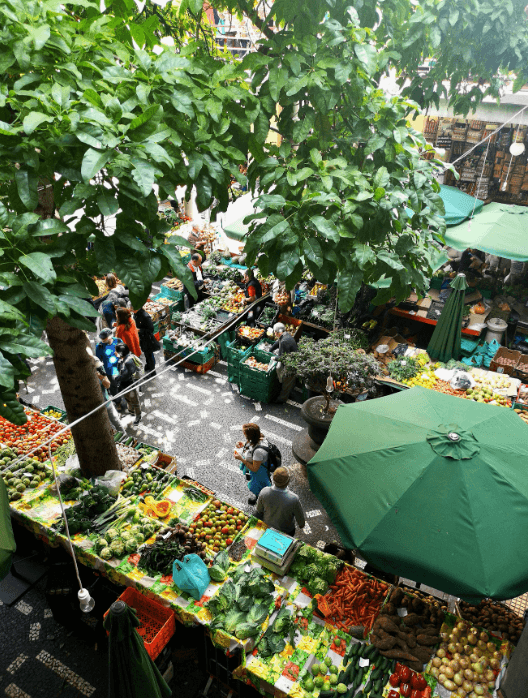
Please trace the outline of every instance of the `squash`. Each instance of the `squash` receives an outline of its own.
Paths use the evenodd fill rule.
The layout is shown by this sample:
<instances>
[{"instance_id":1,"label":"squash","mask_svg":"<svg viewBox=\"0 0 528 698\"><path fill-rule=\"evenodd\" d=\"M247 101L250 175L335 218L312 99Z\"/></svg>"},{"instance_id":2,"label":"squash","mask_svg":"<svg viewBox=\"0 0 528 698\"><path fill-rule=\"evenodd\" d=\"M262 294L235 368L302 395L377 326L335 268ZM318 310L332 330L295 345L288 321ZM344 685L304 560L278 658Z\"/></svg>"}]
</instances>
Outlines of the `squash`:
<instances>
[{"instance_id":1,"label":"squash","mask_svg":"<svg viewBox=\"0 0 528 698\"><path fill-rule=\"evenodd\" d=\"M487 311L483 303L478 303L472 307L472 312L475 314L483 314Z\"/></svg>"},{"instance_id":2,"label":"squash","mask_svg":"<svg viewBox=\"0 0 528 698\"><path fill-rule=\"evenodd\" d=\"M160 502L158 502L153 505L154 508L158 517L163 518L167 516L171 510L172 504L169 500L163 500Z\"/></svg>"}]
</instances>

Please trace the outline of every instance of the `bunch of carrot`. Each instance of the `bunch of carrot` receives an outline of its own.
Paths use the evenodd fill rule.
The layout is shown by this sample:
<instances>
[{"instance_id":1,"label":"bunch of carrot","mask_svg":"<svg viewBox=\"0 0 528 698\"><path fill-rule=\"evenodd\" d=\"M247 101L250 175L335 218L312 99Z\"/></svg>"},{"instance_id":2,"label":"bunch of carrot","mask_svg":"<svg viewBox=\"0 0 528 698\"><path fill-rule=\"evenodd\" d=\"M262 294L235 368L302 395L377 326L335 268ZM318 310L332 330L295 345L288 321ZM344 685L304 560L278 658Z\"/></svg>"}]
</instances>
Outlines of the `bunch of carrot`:
<instances>
[{"instance_id":1,"label":"bunch of carrot","mask_svg":"<svg viewBox=\"0 0 528 698\"><path fill-rule=\"evenodd\" d=\"M328 609L327 617L333 618L335 626L346 632L353 626L363 626L365 630L364 635L366 636L372 627L373 623L379 612L382 603L388 591L388 585L376 579L369 577L357 569L345 565L336 578L335 584L330 586L332 593L325 598Z\"/></svg>"}]
</instances>

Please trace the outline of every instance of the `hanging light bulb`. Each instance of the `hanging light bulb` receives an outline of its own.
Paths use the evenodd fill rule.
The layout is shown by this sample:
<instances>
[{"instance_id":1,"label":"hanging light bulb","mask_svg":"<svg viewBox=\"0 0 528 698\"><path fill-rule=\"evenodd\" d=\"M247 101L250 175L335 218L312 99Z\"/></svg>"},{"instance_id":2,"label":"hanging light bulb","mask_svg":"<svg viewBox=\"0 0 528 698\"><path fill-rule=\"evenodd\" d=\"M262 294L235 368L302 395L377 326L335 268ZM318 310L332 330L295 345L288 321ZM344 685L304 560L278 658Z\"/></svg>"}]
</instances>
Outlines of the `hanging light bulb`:
<instances>
[{"instance_id":1,"label":"hanging light bulb","mask_svg":"<svg viewBox=\"0 0 528 698\"><path fill-rule=\"evenodd\" d=\"M95 601L90 595L88 589L81 588L78 593L78 597L80 604L81 612L88 613L92 611L95 605Z\"/></svg>"},{"instance_id":2,"label":"hanging light bulb","mask_svg":"<svg viewBox=\"0 0 528 698\"><path fill-rule=\"evenodd\" d=\"M436 155L441 158L446 154L446 148L436 147L435 150Z\"/></svg>"},{"instance_id":3,"label":"hanging light bulb","mask_svg":"<svg viewBox=\"0 0 528 698\"><path fill-rule=\"evenodd\" d=\"M504 180L500 188L501 191L503 192L507 191L507 180Z\"/></svg>"},{"instance_id":4,"label":"hanging light bulb","mask_svg":"<svg viewBox=\"0 0 528 698\"><path fill-rule=\"evenodd\" d=\"M520 142L515 142L510 145L509 152L510 150L511 155L515 156L519 156L525 151L525 147L524 143Z\"/></svg>"},{"instance_id":5,"label":"hanging light bulb","mask_svg":"<svg viewBox=\"0 0 528 698\"><path fill-rule=\"evenodd\" d=\"M333 392L334 388L334 382L332 376L328 376L326 386L326 391L330 393Z\"/></svg>"}]
</instances>

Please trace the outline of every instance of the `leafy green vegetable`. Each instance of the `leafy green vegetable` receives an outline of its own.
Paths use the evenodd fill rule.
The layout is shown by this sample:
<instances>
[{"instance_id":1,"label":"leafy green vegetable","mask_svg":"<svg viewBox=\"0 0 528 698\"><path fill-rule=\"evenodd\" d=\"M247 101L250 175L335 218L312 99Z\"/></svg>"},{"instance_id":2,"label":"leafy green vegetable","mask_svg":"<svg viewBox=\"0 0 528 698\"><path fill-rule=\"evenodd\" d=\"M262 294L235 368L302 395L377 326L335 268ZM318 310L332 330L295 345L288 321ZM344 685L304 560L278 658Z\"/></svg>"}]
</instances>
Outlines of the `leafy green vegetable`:
<instances>
[{"instance_id":1,"label":"leafy green vegetable","mask_svg":"<svg viewBox=\"0 0 528 698\"><path fill-rule=\"evenodd\" d=\"M235 634L235 631L238 625L243 623L246 619L246 615L244 611L240 610L235 606L229 610L226 614L224 625L225 631L231 635Z\"/></svg>"},{"instance_id":2,"label":"leafy green vegetable","mask_svg":"<svg viewBox=\"0 0 528 698\"><path fill-rule=\"evenodd\" d=\"M221 582L225 580L228 568L229 568L230 562L229 556L227 550L222 550L216 557L213 565L209 568L209 573L212 580L217 582Z\"/></svg>"},{"instance_id":3,"label":"leafy green vegetable","mask_svg":"<svg viewBox=\"0 0 528 698\"><path fill-rule=\"evenodd\" d=\"M415 359L408 357L396 358L388 364L389 375L396 380L400 381L414 377L421 369L420 364Z\"/></svg>"},{"instance_id":4,"label":"leafy green vegetable","mask_svg":"<svg viewBox=\"0 0 528 698\"><path fill-rule=\"evenodd\" d=\"M254 637L259 634L260 628L260 624L256 623L244 622L237 626L235 633L236 637L240 639L246 639L250 637Z\"/></svg>"},{"instance_id":5,"label":"leafy green vegetable","mask_svg":"<svg viewBox=\"0 0 528 698\"><path fill-rule=\"evenodd\" d=\"M247 616L248 623L255 623L262 624L266 618L269 612L269 604L265 601L261 601L254 604L250 609Z\"/></svg>"}]
</instances>

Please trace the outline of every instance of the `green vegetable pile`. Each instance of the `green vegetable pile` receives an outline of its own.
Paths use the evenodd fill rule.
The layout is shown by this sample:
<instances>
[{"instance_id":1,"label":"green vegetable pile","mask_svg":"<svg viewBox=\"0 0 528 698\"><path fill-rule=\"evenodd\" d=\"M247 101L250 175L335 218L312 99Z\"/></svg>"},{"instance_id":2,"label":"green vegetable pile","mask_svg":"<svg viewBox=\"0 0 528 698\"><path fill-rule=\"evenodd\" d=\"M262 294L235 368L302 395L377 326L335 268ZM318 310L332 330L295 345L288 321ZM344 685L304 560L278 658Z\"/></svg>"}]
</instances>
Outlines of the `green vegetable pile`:
<instances>
[{"instance_id":1,"label":"green vegetable pile","mask_svg":"<svg viewBox=\"0 0 528 698\"><path fill-rule=\"evenodd\" d=\"M94 518L103 513L115 503L116 497L110 495L107 489L101 486L95 486L87 493L80 496L78 504L66 510L66 516L68 523L69 530L72 535L81 532L87 532L92 527ZM62 519L56 528L60 533L65 531L65 525Z\"/></svg>"},{"instance_id":2,"label":"green vegetable pile","mask_svg":"<svg viewBox=\"0 0 528 698\"><path fill-rule=\"evenodd\" d=\"M342 567L344 563L336 558L321 552L309 545L304 544L299 550L290 569L289 574L304 585L313 597L317 594L323 595L327 592L329 585L334 583L337 574Z\"/></svg>"},{"instance_id":3,"label":"green vegetable pile","mask_svg":"<svg viewBox=\"0 0 528 698\"><path fill-rule=\"evenodd\" d=\"M212 597L206 606L215 618L210 625L212 630L220 629L241 640L258 636L263 622L268 616L273 599L274 584L262 568L254 568L249 572L244 571L244 564L236 568L231 577L226 580L216 595Z\"/></svg>"},{"instance_id":4,"label":"green vegetable pile","mask_svg":"<svg viewBox=\"0 0 528 698\"><path fill-rule=\"evenodd\" d=\"M68 458L76 453L74 441L73 439L69 439L66 444L61 445L55 452L54 456L55 460L55 466L57 470L58 470L65 465Z\"/></svg>"},{"instance_id":5,"label":"green vegetable pile","mask_svg":"<svg viewBox=\"0 0 528 698\"><path fill-rule=\"evenodd\" d=\"M264 308L262 313L258 319L258 323L266 326L270 326L274 319L277 313L277 307L268 306Z\"/></svg>"},{"instance_id":6,"label":"green vegetable pile","mask_svg":"<svg viewBox=\"0 0 528 698\"><path fill-rule=\"evenodd\" d=\"M144 518L127 530L120 531L116 528L109 528L104 535L100 535L95 541L94 548L97 553L102 559L107 560L113 557L121 558L125 555L130 555L136 553L139 547L149 538L154 534L158 527L158 523L148 518Z\"/></svg>"},{"instance_id":7,"label":"green vegetable pile","mask_svg":"<svg viewBox=\"0 0 528 698\"><path fill-rule=\"evenodd\" d=\"M138 569L142 569L152 576L160 575L164 576L172 574L174 560L182 560L186 554L195 553L204 559L206 557L205 544L196 539L188 527L179 524L173 528L168 527L162 530L154 543L145 547L141 552L141 556L138 563Z\"/></svg>"},{"instance_id":8,"label":"green vegetable pile","mask_svg":"<svg viewBox=\"0 0 528 698\"><path fill-rule=\"evenodd\" d=\"M121 489L124 494L128 495L149 492L154 495L162 493L169 484L177 484L178 481L175 475L167 472L158 468L150 468L146 470L138 468L130 472Z\"/></svg>"},{"instance_id":9,"label":"green vegetable pile","mask_svg":"<svg viewBox=\"0 0 528 698\"><path fill-rule=\"evenodd\" d=\"M286 645L286 637L289 637L290 644L295 648L294 642L295 628L294 619L289 609L284 605L279 611L273 623L268 628L259 643L258 648L258 652L261 656L266 657L282 652Z\"/></svg>"},{"instance_id":10,"label":"green vegetable pile","mask_svg":"<svg viewBox=\"0 0 528 698\"><path fill-rule=\"evenodd\" d=\"M423 368L415 359L408 357L401 357L389 362L388 367L390 377L400 382L403 380L412 378Z\"/></svg>"},{"instance_id":11,"label":"green vegetable pile","mask_svg":"<svg viewBox=\"0 0 528 698\"><path fill-rule=\"evenodd\" d=\"M230 563L229 555L227 550L224 550L219 553L215 557L213 565L209 568L209 574L212 580L216 582L221 582L225 580Z\"/></svg>"},{"instance_id":12,"label":"green vegetable pile","mask_svg":"<svg viewBox=\"0 0 528 698\"><path fill-rule=\"evenodd\" d=\"M37 460L29 459L13 464L19 456L9 448L0 449L0 471L6 487L9 501L15 501L22 498L22 494L26 489L38 487L42 481L52 474L50 469L42 463Z\"/></svg>"}]
</instances>

